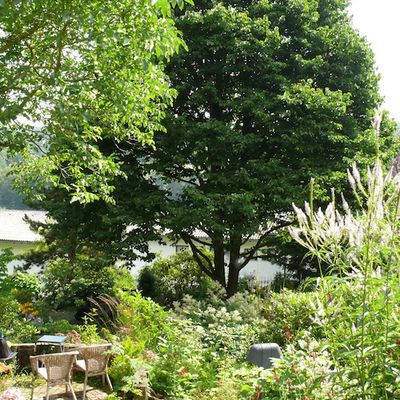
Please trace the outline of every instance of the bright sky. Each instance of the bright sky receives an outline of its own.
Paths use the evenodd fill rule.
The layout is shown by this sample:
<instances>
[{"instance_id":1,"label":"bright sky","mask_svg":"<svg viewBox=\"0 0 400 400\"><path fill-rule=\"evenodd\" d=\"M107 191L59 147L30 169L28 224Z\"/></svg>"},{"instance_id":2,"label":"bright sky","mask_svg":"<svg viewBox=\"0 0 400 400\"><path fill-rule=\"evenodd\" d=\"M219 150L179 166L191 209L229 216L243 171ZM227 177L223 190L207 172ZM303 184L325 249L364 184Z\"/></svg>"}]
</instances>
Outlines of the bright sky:
<instances>
[{"instance_id":1,"label":"bright sky","mask_svg":"<svg viewBox=\"0 0 400 400\"><path fill-rule=\"evenodd\" d=\"M381 93L385 98L384 108L389 110L393 118L400 122L400 48L399 44L400 40L400 0L352 0L352 4L349 9L350 13L353 17L354 26L359 30L362 35L366 37L374 52L378 71L381 76Z\"/></svg>"}]
</instances>

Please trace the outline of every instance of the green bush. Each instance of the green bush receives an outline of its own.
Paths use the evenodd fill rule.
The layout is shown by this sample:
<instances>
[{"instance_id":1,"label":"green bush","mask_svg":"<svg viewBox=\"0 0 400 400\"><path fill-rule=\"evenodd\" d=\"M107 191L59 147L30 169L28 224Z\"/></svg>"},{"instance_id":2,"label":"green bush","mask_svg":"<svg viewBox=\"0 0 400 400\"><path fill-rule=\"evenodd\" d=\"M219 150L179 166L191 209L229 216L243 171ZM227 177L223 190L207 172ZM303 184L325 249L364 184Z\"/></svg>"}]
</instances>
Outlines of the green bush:
<instances>
[{"instance_id":1,"label":"green bush","mask_svg":"<svg viewBox=\"0 0 400 400\"><path fill-rule=\"evenodd\" d=\"M400 333L399 317L400 311L400 281L399 277L400 249L399 223L400 219L400 194L399 175L394 177L391 171L385 177L378 159L373 170L367 170L367 185L363 184L360 172L355 167L348 177L359 207L353 212L344 200L341 212L334 199L325 210L313 211L313 204L306 204L305 211L295 208L298 217L299 227L291 229L292 237L309 250L317 259L330 265L332 276L322 277L316 281L315 295L308 298L311 320L309 342L317 342L313 353L298 341L277 365L279 377L272 386L272 378L265 384L265 399L331 398L351 400L400 399L399 373L400 345L399 341ZM297 388L288 394L288 385Z\"/></svg>"},{"instance_id":2,"label":"green bush","mask_svg":"<svg viewBox=\"0 0 400 400\"><path fill-rule=\"evenodd\" d=\"M284 289L281 293L271 292L269 297L265 302L263 313L265 320L265 329L263 337L263 341L278 343L281 347L295 340L301 332L308 329L312 323L311 315L310 299L315 295L311 292L294 292Z\"/></svg>"},{"instance_id":3,"label":"green bush","mask_svg":"<svg viewBox=\"0 0 400 400\"><path fill-rule=\"evenodd\" d=\"M187 293L197 299L204 299L208 290L214 285L213 281L202 272L190 253L187 250L176 254L168 258L162 258L158 259L152 264L147 266L141 270L138 280L138 288L145 297L150 297L159 304L168 307L172 307L173 303L181 300Z\"/></svg>"},{"instance_id":4,"label":"green bush","mask_svg":"<svg viewBox=\"0 0 400 400\"><path fill-rule=\"evenodd\" d=\"M11 249L7 248L8 249L4 249L0 250L0 289L4 279L7 277L8 271L7 265L12 261L15 257Z\"/></svg>"},{"instance_id":5,"label":"green bush","mask_svg":"<svg viewBox=\"0 0 400 400\"><path fill-rule=\"evenodd\" d=\"M341 400L349 399L342 388L342 384L349 378L341 374L338 374L335 368L335 362L328 351L324 350L323 345L317 341L313 340L308 336L306 336L294 345L288 345L285 351L285 358L274 361L274 368L266 371L262 374L263 382L262 393L259 399L266 400L297 400L301 399L326 400L330 399Z\"/></svg>"},{"instance_id":6,"label":"green bush","mask_svg":"<svg viewBox=\"0 0 400 400\"><path fill-rule=\"evenodd\" d=\"M29 273L16 272L13 274L8 276L2 283L3 291L7 291L21 304L31 302L38 297L40 290L40 284L39 280L36 275L29 274Z\"/></svg>"},{"instance_id":7,"label":"green bush","mask_svg":"<svg viewBox=\"0 0 400 400\"><path fill-rule=\"evenodd\" d=\"M39 328L42 333L51 334L59 334L57 333L67 334L77 329L77 325L71 324L69 321L61 319L53 322L48 322L43 324L39 326Z\"/></svg>"},{"instance_id":8,"label":"green bush","mask_svg":"<svg viewBox=\"0 0 400 400\"><path fill-rule=\"evenodd\" d=\"M142 342L144 347L151 349L155 348L158 342L158 337L167 337L172 328L171 319L171 313L163 309L160 305L149 299L142 297L137 291L132 294L122 294L121 299L122 301L119 307L119 314L118 321L121 328L121 333L127 334L137 342Z\"/></svg>"},{"instance_id":9,"label":"green bush","mask_svg":"<svg viewBox=\"0 0 400 400\"><path fill-rule=\"evenodd\" d=\"M18 272L8 276L7 269L7 264L15 258L10 249L0 250L0 331L9 337L13 342L24 341L30 341L38 331L31 321L35 318L36 312L32 306L32 302L39 292L39 282L36 276Z\"/></svg>"},{"instance_id":10,"label":"green bush","mask_svg":"<svg viewBox=\"0 0 400 400\"><path fill-rule=\"evenodd\" d=\"M51 261L47 266L42 277L43 286L42 291L42 297L48 309L62 310L70 308L75 310L75 317L81 321L83 316L90 311L91 307L88 298L94 298L100 295L115 295L115 290L114 286L119 272L113 267L97 267L94 261L82 256L78 258L73 265L68 260L59 258Z\"/></svg>"},{"instance_id":11,"label":"green bush","mask_svg":"<svg viewBox=\"0 0 400 400\"><path fill-rule=\"evenodd\" d=\"M176 312L167 311L151 300L137 293L123 296L119 314L121 344L117 348L110 371L118 390L133 393L137 384L143 377L143 370L148 371L152 389L160 396L177 399L189 399L224 398L222 393L234 393L237 399L250 399L250 393L254 395L258 382L259 370L241 361L253 339L256 331L249 321L256 322L253 318L256 313L253 309L261 306L262 301L250 300L244 296L231 299L223 309L217 308L222 301L219 295L214 293L210 297L214 305L208 304L208 308L202 312L203 302L187 297ZM241 312L248 315L242 317Z\"/></svg>"},{"instance_id":12,"label":"green bush","mask_svg":"<svg viewBox=\"0 0 400 400\"><path fill-rule=\"evenodd\" d=\"M31 341L37 332L37 328L27 319L22 315L18 301L11 297L0 296L0 308L1 312L0 323L0 330L13 342Z\"/></svg>"},{"instance_id":13,"label":"green bush","mask_svg":"<svg viewBox=\"0 0 400 400\"><path fill-rule=\"evenodd\" d=\"M220 293L210 292L207 300L196 300L189 296L185 296L182 302L176 305L174 310L176 315L182 320L188 321L199 329L199 338L206 347L212 349L216 352L216 357L230 357L234 359L240 360L244 359L251 344L258 343L263 335L265 322L261 317L261 311L263 307L262 300L254 295L243 293L239 293L232 297L228 301L224 301Z\"/></svg>"}]
</instances>

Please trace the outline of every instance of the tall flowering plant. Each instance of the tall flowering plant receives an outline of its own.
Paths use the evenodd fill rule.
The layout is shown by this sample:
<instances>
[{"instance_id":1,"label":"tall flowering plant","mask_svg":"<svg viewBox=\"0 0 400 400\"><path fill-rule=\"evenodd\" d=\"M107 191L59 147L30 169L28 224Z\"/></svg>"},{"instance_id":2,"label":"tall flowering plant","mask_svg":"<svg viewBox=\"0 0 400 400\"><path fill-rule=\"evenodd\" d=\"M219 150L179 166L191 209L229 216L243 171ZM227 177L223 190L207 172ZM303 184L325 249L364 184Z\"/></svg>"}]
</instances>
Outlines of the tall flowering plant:
<instances>
[{"instance_id":1,"label":"tall flowering plant","mask_svg":"<svg viewBox=\"0 0 400 400\"><path fill-rule=\"evenodd\" d=\"M312 310L313 327L321 332L322 340L332 360L332 364L345 379L340 380L340 384L348 399L391 399L400 397L400 322L400 292L399 288L400 258L400 175L390 172L385 174L379 158L372 169L368 169L364 180L355 165L347 174L358 206L353 211L344 198L339 203L334 193L331 202L324 210L320 209L314 210L312 199L303 209L294 207L299 226L290 228L290 233L295 240L309 250L310 254L330 266L332 275L318 279L316 296L310 298L310 306Z\"/></svg>"},{"instance_id":2,"label":"tall flowering plant","mask_svg":"<svg viewBox=\"0 0 400 400\"><path fill-rule=\"evenodd\" d=\"M339 211L334 192L331 201L325 210L319 209L314 212L312 200L305 203L304 210L293 206L297 216L298 226L289 229L291 235L296 241L309 250L311 255L315 256L321 261L329 263L332 268L336 268L341 271L353 273L365 272L366 268L381 266L395 263L398 258L397 244L400 238L398 230L399 222L400 174L394 175L391 171L385 175L380 161L378 158L373 169L368 168L366 175L366 184L363 184L360 173L355 165L348 172L349 181L359 208L355 211L351 210L346 200L342 197ZM390 261L387 257L386 249L390 249Z\"/></svg>"}]
</instances>

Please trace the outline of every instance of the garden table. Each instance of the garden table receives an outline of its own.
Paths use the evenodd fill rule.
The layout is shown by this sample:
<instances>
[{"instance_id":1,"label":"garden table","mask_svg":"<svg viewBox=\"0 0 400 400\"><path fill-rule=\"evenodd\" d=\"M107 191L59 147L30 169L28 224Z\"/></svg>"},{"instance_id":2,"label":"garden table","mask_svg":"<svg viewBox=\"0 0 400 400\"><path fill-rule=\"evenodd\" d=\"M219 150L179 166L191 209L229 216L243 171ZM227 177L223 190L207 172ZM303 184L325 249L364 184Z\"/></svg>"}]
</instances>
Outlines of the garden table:
<instances>
[{"instance_id":1,"label":"garden table","mask_svg":"<svg viewBox=\"0 0 400 400\"><path fill-rule=\"evenodd\" d=\"M66 341L67 337L68 336L52 335L44 335L38 339L36 343L41 344L56 345L60 346L60 351L63 352L64 350L64 342Z\"/></svg>"}]
</instances>

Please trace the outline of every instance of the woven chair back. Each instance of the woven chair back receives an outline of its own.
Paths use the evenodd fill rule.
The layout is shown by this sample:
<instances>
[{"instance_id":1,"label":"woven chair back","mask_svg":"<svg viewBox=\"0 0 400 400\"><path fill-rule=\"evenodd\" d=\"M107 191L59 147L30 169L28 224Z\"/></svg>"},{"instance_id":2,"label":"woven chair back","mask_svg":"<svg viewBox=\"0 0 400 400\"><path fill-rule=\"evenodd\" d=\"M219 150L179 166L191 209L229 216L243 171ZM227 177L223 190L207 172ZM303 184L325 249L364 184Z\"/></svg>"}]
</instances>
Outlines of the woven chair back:
<instances>
[{"instance_id":1,"label":"woven chair back","mask_svg":"<svg viewBox=\"0 0 400 400\"><path fill-rule=\"evenodd\" d=\"M37 374L38 362L42 363L46 371L46 381L50 384L63 384L70 380L70 376L72 367L75 361L78 354L77 350L72 352L58 353L43 355L35 356L31 357L32 367L34 374Z\"/></svg>"},{"instance_id":2,"label":"woven chair back","mask_svg":"<svg viewBox=\"0 0 400 400\"><path fill-rule=\"evenodd\" d=\"M102 345L84 346L80 347L76 350L79 352L79 356L85 361L86 368L89 374L94 374L103 372L106 370L108 362L110 356L109 352L113 346L110 344L100 344Z\"/></svg>"}]
</instances>

